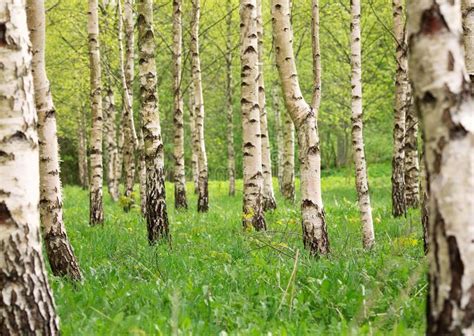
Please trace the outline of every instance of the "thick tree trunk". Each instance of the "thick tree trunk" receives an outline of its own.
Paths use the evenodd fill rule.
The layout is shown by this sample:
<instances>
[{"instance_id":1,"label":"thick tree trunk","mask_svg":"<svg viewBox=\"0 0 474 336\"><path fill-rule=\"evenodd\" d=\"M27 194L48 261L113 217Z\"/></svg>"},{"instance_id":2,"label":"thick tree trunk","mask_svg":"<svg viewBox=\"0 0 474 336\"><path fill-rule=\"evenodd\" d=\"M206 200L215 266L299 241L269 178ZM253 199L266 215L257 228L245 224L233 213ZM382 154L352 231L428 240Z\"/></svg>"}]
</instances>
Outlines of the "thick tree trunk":
<instances>
[{"instance_id":1,"label":"thick tree trunk","mask_svg":"<svg viewBox=\"0 0 474 336\"><path fill-rule=\"evenodd\" d=\"M106 89L106 93L104 97L104 131L106 139L105 140L105 147L107 155L107 182L109 194L114 202L118 201L119 195L117 175L118 153L116 135L117 137L116 120L116 110L114 93L109 80L109 84Z\"/></svg>"},{"instance_id":2,"label":"thick tree trunk","mask_svg":"<svg viewBox=\"0 0 474 336\"><path fill-rule=\"evenodd\" d=\"M79 178L82 189L88 189L89 185L89 173L87 153L87 140L85 108L84 104L81 108L79 119L78 134L79 143L78 146L78 158Z\"/></svg>"},{"instance_id":3,"label":"thick tree trunk","mask_svg":"<svg viewBox=\"0 0 474 336\"><path fill-rule=\"evenodd\" d=\"M405 161L404 165L405 173L405 196L406 206L412 208L417 208L419 204L420 192L419 184L420 186L420 167L418 155L418 119L416 107L411 96L411 88L409 84L409 95L410 103L406 115L405 149Z\"/></svg>"},{"instance_id":4,"label":"thick tree trunk","mask_svg":"<svg viewBox=\"0 0 474 336\"><path fill-rule=\"evenodd\" d=\"M199 50L199 34L200 8L200 0L192 0L193 12L191 26L191 40L192 74L194 85L194 98L195 102L194 104L195 124L197 136L199 142L198 151L198 165L199 169L198 188L198 203L197 207L199 212L207 212L209 208L208 189L208 168L204 134L204 104L202 88L201 72L201 68Z\"/></svg>"},{"instance_id":5,"label":"thick tree trunk","mask_svg":"<svg viewBox=\"0 0 474 336\"><path fill-rule=\"evenodd\" d=\"M233 108L232 65L233 54L232 35L233 26L232 15L233 9L232 0L227 0L226 5L227 5L226 9L228 14L227 18L226 63L226 100L227 122L227 160L228 158L227 166L229 182L229 196L235 196L235 174L236 176L235 166L234 131L233 126Z\"/></svg>"},{"instance_id":6,"label":"thick tree trunk","mask_svg":"<svg viewBox=\"0 0 474 336\"><path fill-rule=\"evenodd\" d=\"M277 85L275 82L272 89L272 109L274 113L275 133L276 140L277 144L277 172L278 182L280 193L282 192L283 168L283 149L284 143L283 145L282 126L282 119L281 115L279 95Z\"/></svg>"},{"instance_id":7,"label":"thick tree trunk","mask_svg":"<svg viewBox=\"0 0 474 336\"><path fill-rule=\"evenodd\" d=\"M124 89L123 95L124 99L123 131L124 135L123 160L125 175L125 197L129 200L128 204L133 204L133 199L132 195L135 181L135 150L138 146L137 136L134 125L133 110L133 91L134 69L134 29L133 0L125 0L124 5L124 28L126 39L125 62L123 55L121 23L121 12L119 16L119 41L122 82ZM129 210L126 206L125 211ZM119 5L121 0L118 0Z\"/></svg>"},{"instance_id":8,"label":"thick tree trunk","mask_svg":"<svg viewBox=\"0 0 474 336\"><path fill-rule=\"evenodd\" d=\"M474 2L471 0L461 0L462 11L463 19L463 25L465 56L466 70L470 77L472 83L474 83Z\"/></svg>"},{"instance_id":9,"label":"thick tree trunk","mask_svg":"<svg viewBox=\"0 0 474 336\"><path fill-rule=\"evenodd\" d=\"M396 61L397 65L395 85L395 98L393 139L392 168L392 213L395 218L406 214L404 165L405 161L405 146L405 120L409 104L408 93L409 88L408 77L407 50L405 27L403 13L403 0L392 0L393 17L394 27L394 36L396 40Z\"/></svg>"},{"instance_id":10,"label":"thick tree trunk","mask_svg":"<svg viewBox=\"0 0 474 336\"><path fill-rule=\"evenodd\" d=\"M146 217L147 221L148 239L151 246L161 239L169 239L169 228L166 201L164 171L164 145L162 140L158 104L156 65L155 58L156 48L154 31L153 26L153 0L138 0L138 17L139 41L140 86L141 98L141 113L143 125L143 137L145 144L144 148L146 165Z\"/></svg>"},{"instance_id":11,"label":"thick tree trunk","mask_svg":"<svg viewBox=\"0 0 474 336\"><path fill-rule=\"evenodd\" d=\"M33 55L32 62L33 77L35 92L35 101L38 118L38 130L40 159L39 163L40 173L40 216L47 255L54 275L65 276L75 280L80 280L82 276L75 256L67 235L63 219L62 187L59 173L60 169L56 125L55 110L45 67L45 13L43 0L27 0L27 16Z\"/></svg>"},{"instance_id":12,"label":"thick tree trunk","mask_svg":"<svg viewBox=\"0 0 474 336\"><path fill-rule=\"evenodd\" d=\"M270 142L268 132L268 127L266 107L266 98L264 80L264 62L263 33L262 0L256 0L257 12L257 27L258 49L258 101L260 112L261 143L262 147L262 162L264 183L263 190L263 205L264 211L273 210L277 208L273 187Z\"/></svg>"},{"instance_id":13,"label":"thick tree trunk","mask_svg":"<svg viewBox=\"0 0 474 336\"><path fill-rule=\"evenodd\" d=\"M289 201L294 202L295 200L295 131L293 122L290 115L287 111L283 111L283 116L282 120L283 124L283 150L282 157L282 184L281 188L282 196Z\"/></svg>"},{"instance_id":14,"label":"thick tree trunk","mask_svg":"<svg viewBox=\"0 0 474 336\"><path fill-rule=\"evenodd\" d=\"M276 61L287 109L298 131L299 150L299 157L301 166L302 224L304 245L312 255L325 254L329 253L329 245L321 192L321 159L319 143L319 135L316 118L317 114L303 98L298 79L293 49L293 33L290 20L290 8L288 0L271 0L271 7L273 22L273 32L275 44Z\"/></svg>"},{"instance_id":15,"label":"thick tree trunk","mask_svg":"<svg viewBox=\"0 0 474 336\"><path fill-rule=\"evenodd\" d=\"M474 181L473 177L474 157L474 103L472 98L469 78L465 65L462 41L462 22L460 1L409 1L408 27L410 46L410 74L413 84L415 100L419 109L423 127L427 184L429 195L429 286L427 318L427 335L470 335L474 333L474 254L473 244L474 238Z\"/></svg>"},{"instance_id":16,"label":"thick tree trunk","mask_svg":"<svg viewBox=\"0 0 474 336\"><path fill-rule=\"evenodd\" d=\"M240 44L241 50L240 54L241 62L241 103L243 134L243 183L244 187L243 208L243 225L245 229L252 227L257 230L266 230L266 224L263 210L263 189L264 181L262 168L262 150L260 122L259 93L259 79L257 25L257 4L256 0L240 0Z\"/></svg>"},{"instance_id":17,"label":"thick tree trunk","mask_svg":"<svg viewBox=\"0 0 474 336\"><path fill-rule=\"evenodd\" d=\"M1 248L0 267L0 335L31 335L36 334L59 335L58 319L55 312L54 301L49 285L42 255L40 236L40 217L38 206L40 199L39 152L38 135L36 129L36 112L34 106L34 89L31 71L31 63L25 1L5 0L0 5L0 59L2 64L0 71L0 172L1 179L0 200L0 244Z\"/></svg>"},{"instance_id":18,"label":"thick tree trunk","mask_svg":"<svg viewBox=\"0 0 474 336\"><path fill-rule=\"evenodd\" d=\"M98 5L97 0L89 0L88 25L89 54L90 66L90 89L92 120L91 145L90 157L91 165L90 194L90 225L102 224L104 220L103 203L103 193L102 189L103 179L102 142L103 121L102 108L102 97L101 70L99 44L99 28Z\"/></svg>"},{"instance_id":19,"label":"thick tree trunk","mask_svg":"<svg viewBox=\"0 0 474 336\"><path fill-rule=\"evenodd\" d=\"M362 225L363 245L366 248L371 248L375 241L372 214L368 184L363 135L363 129L362 90L361 47L361 38L360 21L361 17L360 8L360 0L351 0L351 13L352 17L351 26L351 47L352 81L352 133L353 155L356 172L356 186Z\"/></svg>"},{"instance_id":20,"label":"thick tree trunk","mask_svg":"<svg viewBox=\"0 0 474 336\"><path fill-rule=\"evenodd\" d=\"M187 208L186 187L185 162L184 149L184 105L181 91L182 75L182 45L183 41L182 32L182 0L173 0L173 75L174 79L173 83L174 97L174 115L173 119L174 125L174 146L173 150L174 162L174 183L175 205L175 209Z\"/></svg>"},{"instance_id":21,"label":"thick tree trunk","mask_svg":"<svg viewBox=\"0 0 474 336\"><path fill-rule=\"evenodd\" d=\"M196 130L196 122L195 109L194 88L193 81L191 78L191 82L189 88L189 101L190 123L190 128L192 144L191 148L192 152L191 162L192 168L192 176L194 188L194 193L198 195L199 187L199 164L198 160L199 144L199 139Z\"/></svg>"}]
</instances>

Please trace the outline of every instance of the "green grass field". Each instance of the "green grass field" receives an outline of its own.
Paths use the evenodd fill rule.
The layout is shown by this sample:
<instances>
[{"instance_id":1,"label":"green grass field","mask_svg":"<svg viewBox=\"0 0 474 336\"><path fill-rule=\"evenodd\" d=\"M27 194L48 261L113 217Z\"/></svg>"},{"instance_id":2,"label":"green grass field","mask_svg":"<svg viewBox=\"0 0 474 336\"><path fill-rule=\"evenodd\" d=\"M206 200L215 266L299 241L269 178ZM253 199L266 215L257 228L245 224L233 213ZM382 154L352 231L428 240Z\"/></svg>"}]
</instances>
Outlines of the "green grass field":
<instances>
[{"instance_id":1,"label":"green grass field","mask_svg":"<svg viewBox=\"0 0 474 336\"><path fill-rule=\"evenodd\" d=\"M426 289L426 270L418 211L410 212L407 217L394 220L391 216L390 193L390 170L388 165L372 165L369 170L377 245L371 252L362 250L353 174L350 170L327 172L323 178L323 194L332 253L328 258L312 259L302 248L299 203L285 203L278 194L278 210L266 216L269 229L267 233L243 232L241 225L242 187L239 183L236 198L227 196L227 182L210 182L210 212L202 215L196 213L196 198L189 184L190 210L178 212L174 210L172 185L167 185L168 205L172 236L172 249L167 244L149 248L146 238L146 225L137 208L126 214L106 194L105 203L106 222L102 227L89 227L88 222L88 193L77 187L65 187L65 218L68 232L85 277L83 285L76 285L57 278L51 279L64 335L104 335L226 335L357 335L364 334L387 335L418 335L424 332L424 312Z\"/></svg>"}]
</instances>

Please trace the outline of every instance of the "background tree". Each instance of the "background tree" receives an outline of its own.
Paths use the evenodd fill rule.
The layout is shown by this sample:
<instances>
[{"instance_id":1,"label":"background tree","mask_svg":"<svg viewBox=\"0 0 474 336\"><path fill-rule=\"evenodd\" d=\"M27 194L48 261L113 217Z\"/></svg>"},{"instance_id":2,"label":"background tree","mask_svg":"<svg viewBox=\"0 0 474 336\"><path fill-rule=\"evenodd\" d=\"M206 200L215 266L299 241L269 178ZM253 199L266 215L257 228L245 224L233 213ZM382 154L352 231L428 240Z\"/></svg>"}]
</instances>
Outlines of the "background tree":
<instances>
[{"instance_id":1,"label":"background tree","mask_svg":"<svg viewBox=\"0 0 474 336\"><path fill-rule=\"evenodd\" d=\"M38 206L40 200L39 151L38 136L36 128L37 119L34 98L34 86L31 71L31 59L25 1L7 0L0 5L0 59L2 63L0 70L0 174L2 178L0 197L0 225L1 229L0 240L0 280L2 287L0 294L0 335L21 335L32 334L59 335L59 328L53 298L49 285L43 259L40 238L40 217Z\"/></svg>"},{"instance_id":2,"label":"background tree","mask_svg":"<svg viewBox=\"0 0 474 336\"><path fill-rule=\"evenodd\" d=\"M473 239L474 191L472 164L474 160L474 121L472 117L474 103L470 94L470 83L464 60L460 1L418 1L409 3L408 29L410 45L410 74L423 125L427 185L429 192L429 281L427 335L468 334L473 332L474 297L471 291L474 287L472 259L474 255L472 244Z\"/></svg>"},{"instance_id":3,"label":"background tree","mask_svg":"<svg viewBox=\"0 0 474 336\"><path fill-rule=\"evenodd\" d=\"M226 56L225 60L226 64L226 99L227 121L227 161L228 159L227 167L229 182L229 196L235 196L235 181L236 177L235 160L234 138L233 111L233 82L232 69L233 53L234 47L232 43L232 31L234 27L232 17L233 10L232 5L232 0L227 0L226 5L227 17L226 22L227 26L226 37Z\"/></svg>"}]
</instances>

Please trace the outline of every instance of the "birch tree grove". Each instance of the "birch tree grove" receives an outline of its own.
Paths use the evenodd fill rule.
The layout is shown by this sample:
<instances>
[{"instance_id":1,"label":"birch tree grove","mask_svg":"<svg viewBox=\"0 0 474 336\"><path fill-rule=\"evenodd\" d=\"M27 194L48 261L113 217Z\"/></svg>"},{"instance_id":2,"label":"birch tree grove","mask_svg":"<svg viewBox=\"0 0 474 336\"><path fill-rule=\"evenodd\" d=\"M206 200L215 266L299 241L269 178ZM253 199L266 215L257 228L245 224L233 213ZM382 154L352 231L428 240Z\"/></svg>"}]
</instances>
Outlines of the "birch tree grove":
<instances>
[{"instance_id":1,"label":"birch tree grove","mask_svg":"<svg viewBox=\"0 0 474 336\"><path fill-rule=\"evenodd\" d=\"M67 276L75 280L81 280L81 273L75 256L67 235L63 219L63 209L61 180L59 174L59 160L55 111L48 79L46 73L44 52L45 48L45 13L43 0L27 0L27 18L32 48L32 67L35 92L35 101L38 118L38 131L40 162L39 160L40 174L40 217L43 229L43 235L48 258L53 274Z\"/></svg>"},{"instance_id":2,"label":"birch tree grove","mask_svg":"<svg viewBox=\"0 0 474 336\"><path fill-rule=\"evenodd\" d=\"M58 335L59 329L53 297L50 289L42 255L40 236L40 217L38 206L40 200L39 151L33 83L25 1L5 0L0 3L0 107L0 174L1 178L0 201L0 281L1 285L0 298L0 335L31 335L35 334Z\"/></svg>"},{"instance_id":3,"label":"birch tree grove","mask_svg":"<svg viewBox=\"0 0 474 336\"><path fill-rule=\"evenodd\" d=\"M351 53L352 75L351 83L352 85L352 133L353 155L356 173L356 186L362 225L363 245L365 248L369 248L375 243L372 214L368 184L363 134L363 126L362 85L361 32L360 21L361 17L360 6L360 0L351 0Z\"/></svg>"},{"instance_id":4,"label":"birch tree grove","mask_svg":"<svg viewBox=\"0 0 474 336\"><path fill-rule=\"evenodd\" d=\"M263 33L262 0L256 0L257 11L257 27L258 49L258 66L259 70L258 81L258 93L260 113L261 142L262 148L262 165L264 181L263 192L263 206L265 211L276 209L276 202L273 187L270 146L268 131L268 127L266 107L266 98L264 80L264 60Z\"/></svg>"},{"instance_id":5,"label":"birch tree grove","mask_svg":"<svg viewBox=\"0 0 474 336\"><path fill-rule=\"evenodd\" d=\"M394 27L394 36L396 40L396 61L397 65L395 85L394 131L393 136L392 173L392 213L396 218L406 213L404 168L405 158L405 122L407 111L409 105L408 92L409 87L408 78L408 68L406 38L403 11L403 0L392 0Z\"/></svg>"},{"instance_id":6,"label":"birch tree grove","mask_svg":"<svg viewBox=\"0 0 474 336\"><path fill-rule=\"evenodd\" d=\"M329 243L321 192L321 157L319 143L319 135L317 125L317 113L303 98L298 79L293 49L293 33L290 18L290 4L288 0L271 0L271 8L275 46L276 62L279 74L286 106L298 132L299 154L301 177L301 201L303 240L305 247L314 255L329 253Z\"/></svg>"},{"instance_id":7,"label":"birch tree grove","mask_svg":"<svg viewBox=\"0 0 474 336\"><path fill-rule=\"evenodd\" d=\"M227 0L226 5L227 17L226 24L227 28L226 37L226 56L225 60L226 64L226 99L227 121L227 167L229 182L229 196L235 196L235 180L236 176L235 161L234 136L233 121L233 89L232 64L233 56L232 33L233 24L232 15L233 10L232 7L232 0Z\"/></svg>"},{"instance_id":8,"label":"birch tree grove","mask_svg":"<svg viewBox=\"0 0 474 336\"><path fill-rule=\"evenodd\" d=\"M149 243L152 245L162 238L169 238L169 228L166 201L164 175L164 157L158 108L157 81L155 56L156 48L154 31L153 26L153 0L138 0L138 11L139 49L141 108L142 123L146 169L146 213L148 236Z\"/></svg>"},{"instance_id":9,"label":"birch tree grove","mask_svg":"<svg viewBox=\"0 0 474 336\"><path fill-rule=\"evenodd\" d=\"M181 91L182 75L182 46L183 42L182 33L182 4L181 0L173 0L173 73L174 79L173 83L174 97L174 115L173 119L174 125L174 145L173 149L174 163L174 178L175 200L175 208L187 208L186 189L185 164L184 151L184 105Z\"/></svg>"},{"instance_id":10,"label":"birch tree grove","mask_svg":"<svg viewBox=\"0 0 474 336\"><path fill-rule=\"evenodd\" d=\"M429 196L429 289L427 311L427 335L468 335L474 332L473 318L474 314L474 266L471 261L474 257L473 243L474 239L474 183L473 176L474 154L474 104L470 91L470 80L465 65L462 41L462 30L460 1L431 0L409 2L409 20L408 24L410 56L410 74L413 85L415 97L422 121L425 140L425 158Z\"/></svg>"},{"instance_id":11,"label":"birch tree grove","mask_svg":"<svg viewBox=\"0 0 474 336\"><path fill-rule=\"evenodd\" d=\"M91 149L90 157L91 167L90 190L90 225L102 224L104 220L103 205L103 193L102 189L103 179L102 146L102 130L103 126L102 105L101 67L100 60L98 4L97 0L89 0L88 25L89 56L90 68L90 80L91 102L92 118Z\"/></svg>"},{"instance_id":12,"label":"birch tree grove","mask_svg":"<svg viewBox=\"0 0 474 336\"><path fill-rule=\"evenodd\" d=\"M257 24L257 4L256 0L240 0L240 35L241 83L241 103L243 134L243 183L244 187L243 208L243 225L245 229L253 227L256 230L266 230L266 224L264 216L263 201L263 186L264 182L262 160L262 150L260 121L259 92L259 80Z\"/></svg>"},{"instance_id":13,"label":"birch tree grove","mask_svg":"<svg viewBox=\"0 0 474 336\"><path fill-rule=\"evenodd\" d=\"M199 170L198 185L198 205L197 207L199 212L207 212L209 208L208 189L208 171L207 156L204 135L204 102L202 89L201 68L199 49L199 36L200 6L200 0L192 0L192 7L193 12L191 26L191 41L192 75L194 86L194 105L195 131L197 135L198 145L198 166Z\"/></svg>"}]
</instances>

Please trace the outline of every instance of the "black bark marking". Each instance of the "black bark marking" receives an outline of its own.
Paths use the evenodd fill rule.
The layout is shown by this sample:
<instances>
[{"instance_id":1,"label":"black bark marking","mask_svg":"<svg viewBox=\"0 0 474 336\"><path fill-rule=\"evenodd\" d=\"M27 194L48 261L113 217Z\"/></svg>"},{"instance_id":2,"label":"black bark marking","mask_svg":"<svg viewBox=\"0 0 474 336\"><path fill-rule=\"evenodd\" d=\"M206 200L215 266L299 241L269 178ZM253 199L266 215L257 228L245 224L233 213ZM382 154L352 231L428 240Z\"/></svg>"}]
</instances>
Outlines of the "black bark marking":
<instances>
[{"instance_id":1,"label":"black bark marking","mask_svg":"<svg viewBox=\"0 0 474 336\"><path fill-rule=\"evenodd\" d=\"M5 47L7 45L6 36L6 24L2 22L1 24L0 22L0 47Z\"/></svg>"},{"instance_id":2,"label":"black bark marking","mask_svg":"<svg viewBox=\"0 0 474 336\"><path fill-rule=\"evenodd\" d=\"M12 219L11 214L8 208L5 203L6 202L1 202L0 205L0 224L5 224Z\"/></svg>"},{"instance_id":3,"label":"black bark marking","mask_svg":"<svg viewBox=\"0 0 474 336\"><path fill-rule=\"evenodd\" d=\"M436 3L429 9L424 11L422 15L421 22L421 28L420 33L428 35L433 35L445 29L449 29L443 16L440 12L440 8Z\"/></svg>"}]
</instances>

